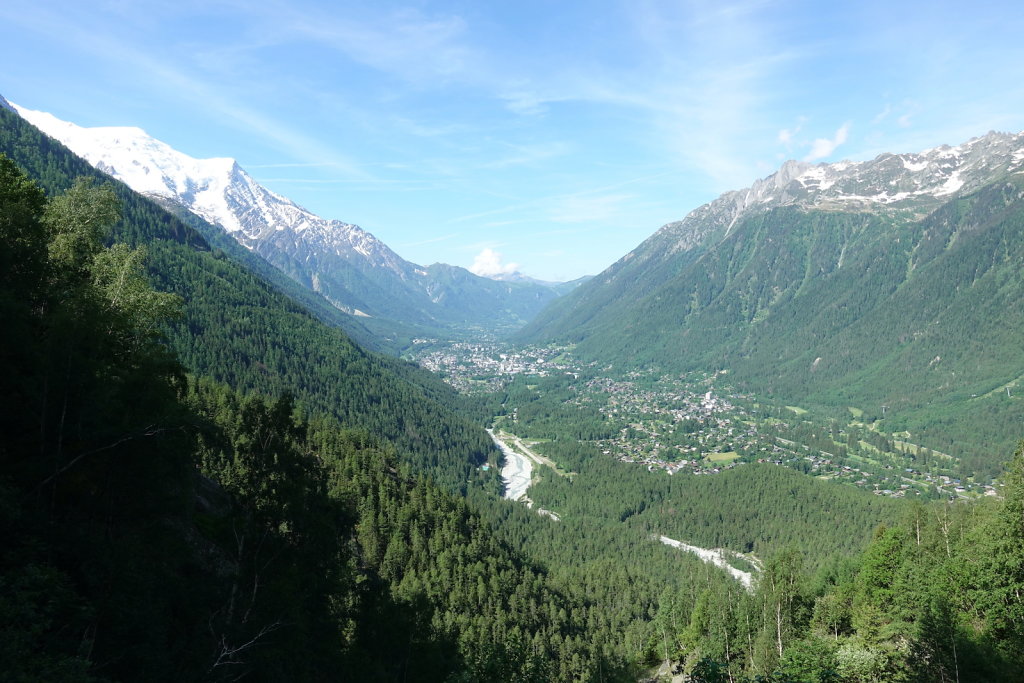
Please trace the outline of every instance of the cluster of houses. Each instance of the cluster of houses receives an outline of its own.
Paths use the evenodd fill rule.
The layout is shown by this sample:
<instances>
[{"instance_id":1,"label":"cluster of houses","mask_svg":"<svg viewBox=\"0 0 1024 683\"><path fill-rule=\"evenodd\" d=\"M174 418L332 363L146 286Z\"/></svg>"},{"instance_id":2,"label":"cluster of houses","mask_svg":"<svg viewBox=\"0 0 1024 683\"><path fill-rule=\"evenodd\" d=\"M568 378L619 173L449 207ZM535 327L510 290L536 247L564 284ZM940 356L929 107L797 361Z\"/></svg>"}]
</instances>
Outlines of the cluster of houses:
<instances>
[{"instance_id":1,"label":"cluster of houses","mask_svg":"<svg viewBox=\"0 0 1024 683\"><path fill-rule=\"evenodd\" d=\"M800 460L809 463L808 473L825 478L849 482L859 487L871 490L877 495L899 498L920 495L922 490L933 486L938 495L952 499L970 497L979 495L992 496L999 495L998 489L993 484L966 482L954 477L923 472L911 467L900 469L892 465L882 465L879 472L872 472L854 465L837 462L831 454L820 452L797 453L792 442L776 439L784 443L773 446L773 451L778 463L792 466L795 460Z\"/></svg>"},{"instance_id":2,"label":"cluster of houses","mask_svg":"<svg viewBox=\"0 0 1024 683\"><path fill-rule=\"evenodd\" d=\"M963 482L957 478L884 465L873 472L798 443L758 432L758 421L713 388L714 376L695 375L691 378L662 378L657 381L634 372L621 379L598 377L579 383L573 403L594 405L605 414L625 426L617 437L597 442L604 454L672 474L715 474L753 461L791 467L815 476L847 482L885 496L904 497L934 487L938 494L954 498L980 495L997 496L999 491L990 484ZM438 373L460 391L492 391L503 387L513 375L547 376L556 373L579 376L579 370L563 361L563 348L535 347L516 350L494 343L458 342L439 350L428 343L432 340L417 340L432 349L420 354L417 361L424 367Z\"/></svg>"},{"instance_id":3,"label":"cluster of houses","mask_svg":"<svg viewBox=\"0 0 1024 683\"><path fill-rule=\"evenodd\" d=\"M544 377L554 372L569 372L569 367L564 364L551 362L560 354L560 350L544 347L533 347L523 350L514 351L493 343L469 342L455 342L442 349L435 348L417 355L417 362L423 367L439 374L450 384L460 391L497 389L504 385L511 376L522 374ZM426 344L432 340L413 340Z\"/></svg>"},{"instance_id":4,"label":"cluster of houses","mask_svg":"<svg viewBox=\"0 0 1024 683\"><path fill-rule=\"evenodd\" d=\"M624 461L646 465L649 470L662 469L669 473L714 474L744 463L736 461L740 453L752 452L760 442L756 427L743 419L746 413L726 399L703 389L704 381L693 384L685 384L679 381L668 381L664 387L640 389L635 382L601 378L587 382L587 392L604 394L602 412L628 423L617 438L598 442L604 453Z\"/></svg>"}]
</instances>

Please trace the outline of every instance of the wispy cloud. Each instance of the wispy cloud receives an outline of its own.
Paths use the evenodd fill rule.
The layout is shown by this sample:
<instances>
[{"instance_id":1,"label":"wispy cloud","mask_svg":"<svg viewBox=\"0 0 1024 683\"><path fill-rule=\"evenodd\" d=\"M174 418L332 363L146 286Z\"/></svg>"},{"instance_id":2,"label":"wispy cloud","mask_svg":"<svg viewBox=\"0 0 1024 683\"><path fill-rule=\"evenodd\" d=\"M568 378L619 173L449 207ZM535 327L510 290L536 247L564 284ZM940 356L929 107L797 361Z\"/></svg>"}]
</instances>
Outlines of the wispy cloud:
<instances>
[{"instance_id":1,"label":"wispy cloud","mask_svg":"<svg viewBox=\"0 0 1024 683\"><path fill-rule=\"evenodd\" d=\"M618 189L676 175L677 171L665 171L629 178L618 182L569 193L565 193L542 196L489 210L460 216L451 219L450 223L457 223L475 221L482 218L527 210L540 210L547 215L559 215L566 219L572 216L581 216L587 213L594 214L597 207L603 204L606 209L615 202L615 197L621 202L632 195L613 192ZM581 211L573 211L572 207L578 207ZM563 222L576 222L573 220L567 220ZM589 207L589 211L581 210Z\"/></svg>"},{"instance_id":2,"label":"wispy cloud","mask_svg":"<svg viewBox=\"0 0 1024 683\"><path fill-rule=\"evenodd\" d=\"M796 123L792 128L783 129L779 131L777 137L778 141L784 144L787 148L791 147L797 135L801 132L803 125L807 122L807 118L803 116L799 116Z\"/></svg>"},{"instance_id":3,"label":"wispy cloud","mask_svg":"<svg viewBox=\"0 0 1024 683\"><path fill-rule=\"evenodd\" d=\"M841 125L832 138L816 138L812 144L810 152L805 156L804 160L808 162L826 158L832 155L837 148L846 142L849 134L850 123L848 122Z\"/></svg>"},{"instance_id":4,"label":"wispy cloud","mask_svg":"<svg viewBox=\"0 0 1024 683\"><path fill-rule=\"evenodd\" d=\"M279 5L266 17L293 40L312 41L325 45L364 65L407 81L415 81L427 78L433 83L446 79L463 79L465 73L474 70L480 58L461 39L466 29L466 22L458 16L429 16L412 9L384 12L316 12L307 7L286 9Z\"/></svg>"},{"instance_id":5,"label":"wispy cloud","mask_svg":"<svg viewBox=\"0 0 1024 683\"><path fill-rule=\"evenodd\" d=\"M563 141L554 141L542 143L519 145L507 143L502 143L502 147L508 150L508 155L485 163L481 167L487 169L498 169L512 166L531 165L546 161L569 153L572 145Z\"/></svg>"},{"instance_id":6,"label":"wispy cloud","mask_svg":"<svg viewBox=\"0 0 1024 683\"><path fill-rule=\"evenodd\" d=\"M276 163L254 164L247 164L246 169L276 169L299 168L333 168L338 166L337 162L295 162L293 163Z\"/></svg>"},{"instance_id":7,"label":"wispy cloud","mask_svg":"<svg viewBox=\"0 0 1024 683\"><path fill-rule=\"evenodd\" d=\"M620 212L624 204L634 197L629 194L608 194L593 196L570 196L561 198L548 212L548 218L552 221L560 223L593 223L606 221L612 218Z\"/></svg>"},{"instance_id":8,"label":"wispy cloud","mask_svg":"<svg viewBox=\"0 0 1024 683\"><path fill-rule=\"evenodd\" d=\"M780 73L804 54L773 31L773 19L765 2L667 4L654 2L637 2L631 14L632 28L652 61L633 83L627 84L637 105L647 110L665 151L674 153L679 168L701 173L717 191L747 184L755 176L756 152L770 122L765 116L778 96L776 84Z\"/></svg>"},{"instance_id":9,"label":"wispy cloud","mask_svg":"<svg viewBox=\"0 0 1024 683\"><path fill-rule=\"evenodd\" d=\"M461 233L450 233L450 234L412 242L405 242L397 246L404 248L421 246L429 244L433 244L451 240L459 236Z\"/></svg>"},{"instance_id":10,"label":"wispy cloud","mask_svg":"<svg viewBox=\"0 0 1024 683\"><path fill-rule=\"evenodd\" d=\"M169 64L156 61L149 57L132 51L126 51L125 57L134 61L136 68L141 68L166 87L173 87L180 96L189 98L199 105L233 121L265 139L275 142L282 151L302 159L309 164L328 164L351 177L367 180L374 177L356 162L340 152L330 149L320 138L300 131L222 94L217 87L199 78L186 73Z\"/></svg>"}]
</instances>

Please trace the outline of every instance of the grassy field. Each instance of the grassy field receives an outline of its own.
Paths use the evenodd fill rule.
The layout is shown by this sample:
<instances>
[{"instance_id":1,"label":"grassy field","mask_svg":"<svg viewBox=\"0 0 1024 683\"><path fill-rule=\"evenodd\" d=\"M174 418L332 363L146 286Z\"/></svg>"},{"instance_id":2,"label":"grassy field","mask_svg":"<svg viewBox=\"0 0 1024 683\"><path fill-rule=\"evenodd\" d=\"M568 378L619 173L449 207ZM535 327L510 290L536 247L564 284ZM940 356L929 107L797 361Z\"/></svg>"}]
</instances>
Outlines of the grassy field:
<instances>
[{"instance_id":1,"label":"grassy field","mask_svg":"<svg viewBox=\"0 0 1024 683\"><path fill-rule=\"evenodd\" d=\"M706 459L713 463L726 463L731 462L738 458L739 454L733 450L728 452L722 452L705 454Z\"/></svg>"}]
</instances>

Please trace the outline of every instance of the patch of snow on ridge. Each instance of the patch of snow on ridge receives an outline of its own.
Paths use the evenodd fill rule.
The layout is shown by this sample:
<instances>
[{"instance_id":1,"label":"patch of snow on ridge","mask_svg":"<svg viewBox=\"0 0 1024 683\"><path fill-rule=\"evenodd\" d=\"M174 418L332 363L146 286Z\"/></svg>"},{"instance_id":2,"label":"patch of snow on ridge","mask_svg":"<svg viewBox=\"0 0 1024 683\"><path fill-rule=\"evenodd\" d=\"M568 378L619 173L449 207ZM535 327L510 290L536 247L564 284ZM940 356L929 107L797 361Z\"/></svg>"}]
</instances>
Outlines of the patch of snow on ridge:
<instances>
[{"instance_id":1,"label":"patch of snow on ridge","mask_svg":"<svg viewBox=\"0 0 1024 683\"><path fill-rule=\"evenodd\" d=\"M903 192L899 192L891 195L883 194L876 197L877 201L884 203L890 203L902 201L918 194L919 193Z\"/></svg>"},{"instance_id":2,"label":"patch of snow on ridge","mask_svg":"<svg viewBox=\"0 0 1024 683\"><path fill-rule=\"evenodd\" d=\"M961 177L960 171L958 170L953 172L943 185L934 191L934 195L939 196L952 194L959 190L964 185L964 181Z\"/></svg>"},{"instance_id":3,"label":"patch of snow on ridge","mask_svg":"<svg viewBox=\"0 0 1024 683\"><path fill-rule=\"evenodd\" d=\"M806 188L811 190L824 191L829 189L835 184L835 180L830 177L828 165L818 165L807 170L795 179Z\"/></svg>"}]
</instances>

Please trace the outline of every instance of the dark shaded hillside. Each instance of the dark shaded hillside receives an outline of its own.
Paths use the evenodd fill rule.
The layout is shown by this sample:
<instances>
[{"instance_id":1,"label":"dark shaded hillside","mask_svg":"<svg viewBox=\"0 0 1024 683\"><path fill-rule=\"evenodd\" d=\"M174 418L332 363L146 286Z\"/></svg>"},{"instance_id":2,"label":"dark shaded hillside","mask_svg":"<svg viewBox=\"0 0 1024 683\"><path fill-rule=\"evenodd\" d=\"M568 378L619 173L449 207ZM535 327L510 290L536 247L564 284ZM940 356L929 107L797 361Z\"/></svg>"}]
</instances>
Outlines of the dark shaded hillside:
<instances>
[{"instance_id":1,"label":"dark shaded hillside","mask_svg":"<svg viewBox=\"0 0 1024 683\"><path fill-rule=\"evenodd\" d=\"M1015 441L1024 406L1003 389L1024 374L1024 348L1018 342L1024 330L1024 179L1013 176L943 205L923 219L897 214L822 212L780 207L742 219L722 241L673 254L661 234L552 308L525 330L521 338L578 343L577 354L621 366L642 365L676 369L728 369L737 385L762 396L799 404L862 408L869 417L880 418L885 405L885 431L904 430L942 449L955 449L957 441L969 468L990 472Z\"/></svg>"},{"instance_id":2,"label":"dark shaded hillside","mask_svg":"<svg viewBox=\"0 0 1024 683\"><path fill-rule=\"evenodd\" d=\"M1024 458L1019 451L1002 500L912 507L904 524L880 529L862 557L809 577L803 559L849 550L890 503L785 471L755 466L716 478L670 478L606 459L588 471L539 483L536 493L560 502L564 522L450 479L474 471L465 451L437 451L438 444L471 447L472 425L451 420L455 397L413 367L367 353L205 244L199 235L132 195L88 176L48 199L7 157L0 157L0 355L0 533L0 655L5 681L345 680L392 681L634 681L661 660L688 670L694 680L1016 680L1022 658ZM648 533L664 529L771 552L757 585L748 593L717 572L652 540ZM61 152L4 130L0 141L60 182L75 167ZM269 399L202 378L190 378L164 343L164 321L180 308L183 316L170 333L192 362L239 385L262 387L278 395ZM363 430L345 429L327 410L390 432L397 447ZM103 241L121 203L127 217L120 227L139 247ZM419 473L425 471L466 492L486 516ZM814 527L831 516L850 539ZM534 409L542 429L567 426ZM150 278L188 298L154 290ZM574 454L578 463L599 458L593 452ZM502 542L486 520L501 520ZM573 434L561 446L581 446Z\"/></svg>"},{"instance_id":3,"label":"dark shaded hillside","mask_svg":"<svg viewBox=\"0 0 1024 683\"><path fill-rule=\"evenodd\" d=\"M227 383L242 391L258 390L274 396L289 390L311 410L333 414L347 426L364 428L393 441L416 468L457 489L463 489L493 448L484 431L454 411L462 405L456 394L429 373L397 359L370 353L356 346L342 331L326 326L257 275L211 246L196 230L118 182L113 184L124 215L113 231L115 239L149 248L148 269L159 289L180 295L185 303L182 319L171 325L168 334L171 346L189 370ZM107 183L106 177L11 112L0 110L0 152L8 155L51 195L69 186L74 177L91 177Z\"/></svg>"},{"instance_id":4,"label":"dark shaded hillside","mask_svg":"<svg viewBox=\"0 0 1024 683\"><path fill-rule=\"evenodd\" d=\"M358 318L342 312L319 294L299 284L256 254L245 248L222 229L206 222L174 202L157 200L160 205L201 234L211 249L223 251L225 256L251 271L299 304L329 326L340 328L362 347L368 350L390 352L396 356L398 349L389 347L386 339L376 335L361 324Z\"/></svg>"},{"instance_id":5,"label":"dark shaded hillside","mask_svg":"<svg viewBox=\"0 0 1024 683\"><path fill-rule=\"evenodd\" d=\"M273 401L205 380L191 380L162 342L161 325L186 304L172 294L154 290L143 267L147 249L103 242L120 209L114 186L79 177L69 190L50 199L5 156L0 155L0 314L6 327L0 345L5 371L0 377L0 532L0 661L5 681L390 681L634 679L622 657L609 653L610 633L589 628L592 606L555 588L546 573L500 542L464 501L396 460L394 447L362 430L344 430L331 416L303 417L287 391ZM387 420L425 409L400 404L402 378L353 347L343 347L344 370L370 385L347 404L355 419L364 418L359 400L379 400ZM226 309L272 326L274 297L238 302L212 299L227 289L200 289L209 310ZM395 438L424 448L452 427L441 422L426 439L412 433ZM435 463L406 459L443 474L459 470L440 453ZM247 283L225 267L210 274L238 288ZM220 360L244 365L245 346ZM170 261L168 243L148 243ZM426 388L408 400L429 405ZM203 246L185 231L189 249ZM312 341L336 344L330 335Z\"/></svg>"}]
</instances>

